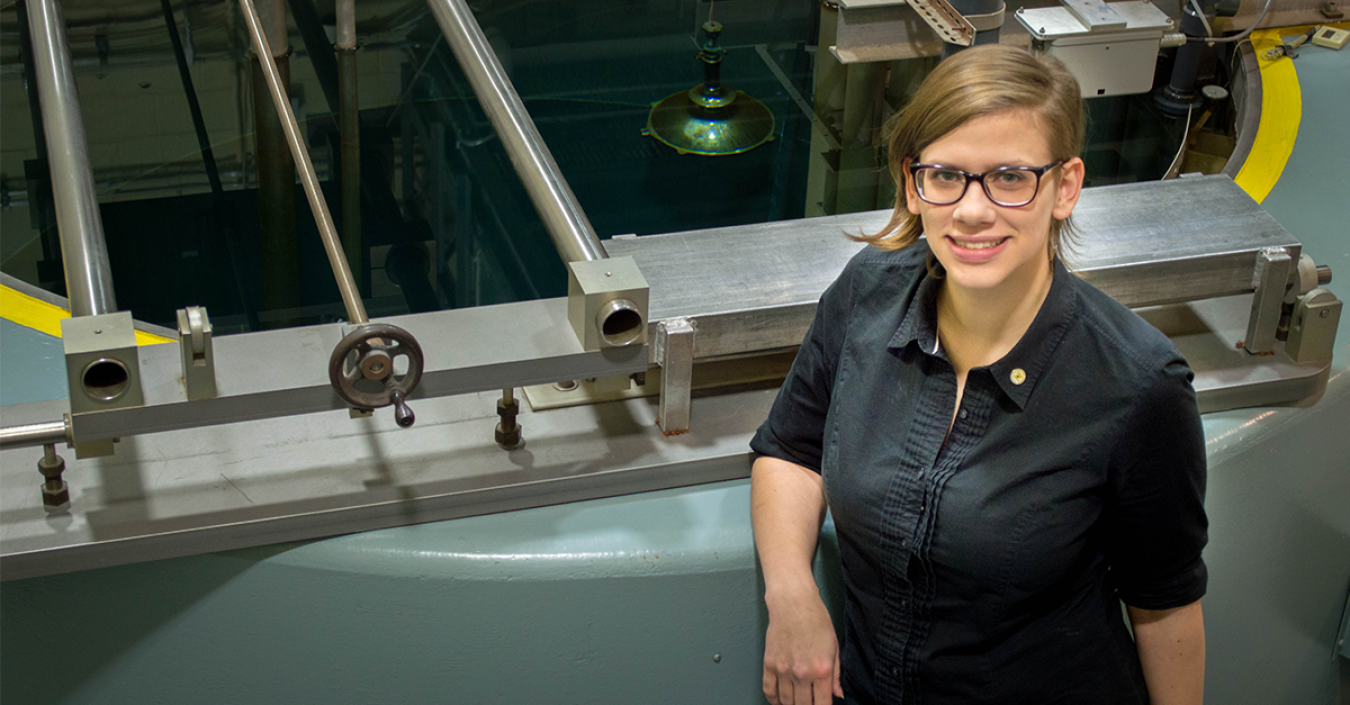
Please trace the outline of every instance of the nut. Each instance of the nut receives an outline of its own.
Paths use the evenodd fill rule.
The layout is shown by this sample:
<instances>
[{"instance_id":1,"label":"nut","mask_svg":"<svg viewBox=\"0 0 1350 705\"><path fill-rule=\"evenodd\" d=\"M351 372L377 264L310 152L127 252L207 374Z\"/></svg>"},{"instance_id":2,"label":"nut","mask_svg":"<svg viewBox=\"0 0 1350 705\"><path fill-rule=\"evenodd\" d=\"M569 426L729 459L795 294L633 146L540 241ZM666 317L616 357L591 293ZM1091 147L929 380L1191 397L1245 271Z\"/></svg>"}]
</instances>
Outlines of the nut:
<instances>
[{"instance_id":1,"label":"nut","mask_svg":"<svg viewBox=\"0 0 1350 705\"><path fill-rule=\"evenodd\" d=\"M513 429L508 431L504 428L503 424L497 423L495 431L495 439L497 444L504 449L509 450L516 449L522 445L521 425L515 424Z\"/></svg>"},{"instance_id":2,"label":"nut","mask_svg":"<svg viewBox=\"0 0 1350 705\"><path fill-rule=\"evenodd\" d=\"M54 508L69 504L70 500L69 487L65 481L49 481L42 484L42 493L44 506ZM54 490L51 486L57 482L59 483Z\"/></svg>"}]
</instances>

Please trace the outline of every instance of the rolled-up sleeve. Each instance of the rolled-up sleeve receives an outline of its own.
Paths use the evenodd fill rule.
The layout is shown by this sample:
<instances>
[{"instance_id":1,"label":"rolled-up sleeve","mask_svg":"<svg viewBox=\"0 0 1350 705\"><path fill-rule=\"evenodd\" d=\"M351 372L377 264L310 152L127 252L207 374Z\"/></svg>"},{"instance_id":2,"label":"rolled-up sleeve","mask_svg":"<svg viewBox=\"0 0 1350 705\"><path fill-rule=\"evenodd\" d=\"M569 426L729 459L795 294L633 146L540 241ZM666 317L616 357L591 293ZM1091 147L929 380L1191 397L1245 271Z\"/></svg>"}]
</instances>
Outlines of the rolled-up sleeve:
<instances>
[{"instance_id":1,"label":"rolled-up sleeve","mask_svg":"<svg viewBox=\"0 0 1350 705\"><path fill-rule=\"evenodd\" d=\"M751 448L758 455L775 457L821 472L822 442L840 351L844 340L848 317L853 309L852 273L857 261L856 257L822 295L812 323L800 347L793 365L781 388L769 415L751 441Z\"/></svg>"},{"instance_id":2,"label":"rolled-up sleeve","mask_svg":"<svg viewBox=\"0 0 1350 705\"><path fill-rule=\"evenodd\" d=\"M1111 579L1122 601L1134 607L1159 610L1192 604L1206 594L1207 570L1201 554L1207 540L1208 523L1204 507L1206 464L1204 437L1191 380L1193 374L1183 361L1176 357L1164 364L1138 399L1130 421L1116 448L1114 498L1107 512L1106 540Z\"/></svg>"}]
</instances>

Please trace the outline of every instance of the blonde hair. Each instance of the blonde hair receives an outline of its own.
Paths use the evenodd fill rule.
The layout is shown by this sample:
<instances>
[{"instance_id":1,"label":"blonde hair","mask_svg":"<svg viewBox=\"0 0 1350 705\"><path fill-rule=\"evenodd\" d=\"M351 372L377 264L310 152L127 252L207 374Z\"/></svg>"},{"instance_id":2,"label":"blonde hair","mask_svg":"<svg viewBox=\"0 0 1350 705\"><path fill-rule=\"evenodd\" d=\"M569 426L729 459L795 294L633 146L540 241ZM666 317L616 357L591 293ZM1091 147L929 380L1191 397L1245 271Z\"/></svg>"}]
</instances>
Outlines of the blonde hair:
<instances>
[{"instance_id":1,"label":"blonde hair","mask_svg":"<svg viewBox=\"0 0 1350 705\"><path fill-rule=\"evenodd\" d=\"M912 100L889 121L885 129L890 174L896 183L896 203L890 220L878 234L849 237L883 249L898 250L914 244L922 233L921 219L908 211L905 184L907 167L926 147L972 119L1009 110L1031 110L1055 160L1067 160L1078 156L1085 130L1079 84L1059 60L1045 55L1033 55L1022 49L1001 45L983 45L964 50L941 62L919 87ZM1066 220L1053 219L1050 228L1049 249L1052 259L1061 251L1061 238L1072 240L1072 225Z\"/></svg>"}]
</instances>

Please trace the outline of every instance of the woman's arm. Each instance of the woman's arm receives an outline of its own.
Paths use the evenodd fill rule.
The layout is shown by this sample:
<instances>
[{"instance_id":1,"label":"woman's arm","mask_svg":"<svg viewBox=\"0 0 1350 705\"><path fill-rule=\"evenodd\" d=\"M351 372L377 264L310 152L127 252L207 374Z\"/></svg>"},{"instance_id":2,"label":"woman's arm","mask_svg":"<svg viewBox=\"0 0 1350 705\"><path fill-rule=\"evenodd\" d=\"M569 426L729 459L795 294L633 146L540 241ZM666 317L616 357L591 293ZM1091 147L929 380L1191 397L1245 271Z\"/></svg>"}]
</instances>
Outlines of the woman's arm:
<instances>
[{"instance_id":1,"label":"woman's arm","mask_svg":"<svg viewBox=\"0 0 1350 705\"><path fill-rule=\"evenodd\" d=\"M769 456L756 459L752 471L752 521L758 554L765 581L765 599L769 613L764 662L763 690L772 705L830 705L833 694L842 696L839 675L839 650L833 624L820 596L811 567L826 506L821 475L807 468Z\"/></svg>"},{"instance_id":2,"label":"woman's arm","mask_svg":"<svg viewBox=\"0 0 1350 705\"><path fill-rule=\"evenodd\" d=\"M1201 603L1197 601L1189 605L1165 610L1149 610L1126 605L1133 627L1136 644L1152 705L1200 705L1204 699L1205 639Z\"/></svg>"}]
</instances>

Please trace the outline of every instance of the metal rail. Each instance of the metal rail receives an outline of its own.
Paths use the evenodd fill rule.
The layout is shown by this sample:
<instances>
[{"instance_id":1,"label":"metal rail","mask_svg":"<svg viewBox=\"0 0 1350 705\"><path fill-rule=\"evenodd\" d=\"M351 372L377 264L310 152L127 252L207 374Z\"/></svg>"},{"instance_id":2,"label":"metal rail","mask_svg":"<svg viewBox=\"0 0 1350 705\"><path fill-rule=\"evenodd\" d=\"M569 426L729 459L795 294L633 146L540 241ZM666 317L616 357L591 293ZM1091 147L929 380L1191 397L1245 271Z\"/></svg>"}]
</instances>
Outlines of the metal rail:
<instances>
[{"instance_id":1,"label":"metal rail","mask_svg":"<svg viewBox=\"0 0 1350 705\"><path fill-rule=\"evenodd\" d=\"M61 9L57 0L30 0L28 17L41 110L48 148L48 157L71 314L76 317L105 314L116 310L114 292L81 111Z\"/></svg>"},{"instance_id":2,"label":"metal rail","mask_svg":"<svg viewBox=\"0 0 1350 705\"><path fill-rule=\"evenodd\" d=\"M592 261L608 258L605 248L581 208L472 13L463 0L428 0L428 4L447 41L499 137L540 215L560 255L565 262Z\"/></svg>"},{"instance_id":3,"label":"metal rail","mask_svg":"<svg viewBox=\"0 0 1350 705\"><path fill-rule=\"evenodd\" d=\"M369 320L356 284L345 257L311 160L300 136L299 127L282 87L281 80L257 12L251 0L239 0L252 40L253 48L268 84L268 88L279 115L288 145L297 165L301 180L316 221L351 324L365 324Z\"/></svg>"}]
</instances>

